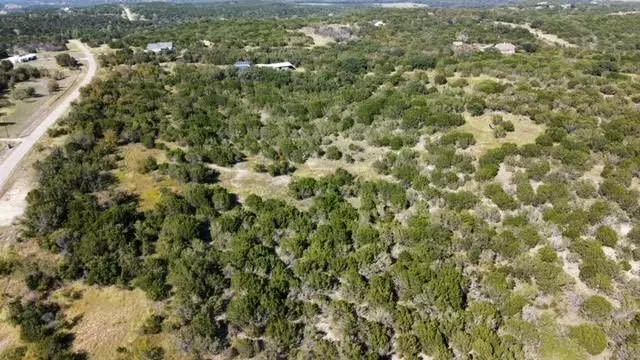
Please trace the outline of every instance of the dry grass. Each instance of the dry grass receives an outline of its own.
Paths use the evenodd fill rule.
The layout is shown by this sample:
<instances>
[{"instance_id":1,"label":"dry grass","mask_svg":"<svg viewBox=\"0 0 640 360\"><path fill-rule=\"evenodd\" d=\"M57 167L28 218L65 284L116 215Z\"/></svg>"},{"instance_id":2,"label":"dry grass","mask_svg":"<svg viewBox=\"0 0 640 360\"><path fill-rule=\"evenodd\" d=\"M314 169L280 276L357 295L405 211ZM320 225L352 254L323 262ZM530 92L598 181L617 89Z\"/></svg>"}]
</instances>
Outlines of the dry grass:
<instances>
[{"instance_id":1,"label":"dry grass","mask_svg":"<svg viewBox=\"0 0 640 360\"><path fill-rule=\"evenodd\" d=\"M313 39L313 45L309 46L309 48L324 46L331 44L336 42L332 37L328 36L321 35L316 33L314 27L307 26L298 30L303 34Z\"/></svg>"},{"instance_id":2,"label":"dry grass","mask_svg":"<svg viewBox=\"0 0 640 360\"><path fill-rule=\"evenodd\" d=\"M126 346L134 342L140 335L139 329L146 318L153 313L156 304L147 298L143 291L138 289L130 291L117 288L113 286L104 288L86 286L79 284L73 284L55 293L53 297L65 307L65 313L68 319L80 319L73 329L76 337L73 346L75 351L86 351L92 359L113 359L118 346ZM81 299L73 300L62 296L63 290L71 290L80 291L82 295Z\"/></svg>"},{"instance_id":3,"label":"dry grass","mask_svg":"<svg viewBox=\"0 0 640 360\"><path fill-rule=\"evenodd\" d=\"M20 339L19 329L7 323L5 317L7 316L3 313L0 317L0 356L3 351L9 348L23 345L23 343Z\"/></svg>"},{"instance_id":4,"label":"dry grass","mask_svg":"<svg viewBox=\"0 0 640 360\"><path fill-rule=\"evenodd\" d=\"M113 171L119 181L119 187L124 190L138 195L140 200L140 206L141 210L147 210L153 208L160 199L162 188L177 190L179 186L176 181L168 177L155 174L140 174L138 171L139 164L145 159L150 156L154 157L158 162L166 162L166 156L164 151L156 149L148 149L140 144L131 144L120 148L121 154L123 158L120 169Z\"/></svg>"},{"instance_id":5,"label":"dry grass","mask_svg":"<svg viewBox=\"0 0 640 360\"><path fill-rule=\"evenodd\" d=\"M515 115L504 112L492 112L477 117L473 117L468 113L464 113L466 124L459 128L460 131L465 131L473 134L476 140L476 144L470 148L475 154L482 154L491 148L495 148L505 143L514 143L518 146L535 142L536 137L543 133L545 126L536 124L527 117ZM489 126L492 115L501 115L503 119L511 121L514 125L515 131L507 133L506 137L502 138L495 138L493 131Z\"/></svg>"},{"instance_id":6,"label":"dry grass","mask_svg":"<svg viewBox=\"0 0 640 360\"><path fill-rule=\"evenodd\" d=\"M267 173L261 173L251 170L256 159L249 159L249 161L237 164L232 168L212 165L215 170L219 172L219 182L229 191L235 193L242 199L246 199L247 196L253 194L263 197L284 199L287 195L287 187L291 178L290 176L281 176L273 177Z\"/></svg>"}]
</instances>

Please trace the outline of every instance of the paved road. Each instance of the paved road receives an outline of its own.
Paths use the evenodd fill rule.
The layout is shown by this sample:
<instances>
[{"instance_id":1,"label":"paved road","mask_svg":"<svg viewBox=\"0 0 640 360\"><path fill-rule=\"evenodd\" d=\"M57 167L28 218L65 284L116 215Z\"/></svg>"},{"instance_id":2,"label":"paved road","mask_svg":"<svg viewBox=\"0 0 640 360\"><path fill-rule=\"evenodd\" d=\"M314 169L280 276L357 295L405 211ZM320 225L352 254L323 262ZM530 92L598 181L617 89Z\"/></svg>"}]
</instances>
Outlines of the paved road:
<instances>
[{"instance_id":1,"label":"paved road","mask_svg":"<svg viewBox=\"0 0 640 360\"><path fill-rule=\"evenodd\" d=\"M43 114L44 118L39 121L39 125L28 135L22 138L20 144L15 147L4 159L0 165L0 193L4 190L12 175L19 166L21 162L31 150L36 143L43 137L49 128L53 126L68 110L72 102L80 96L79 88L90 83L97 71L97 65L96 60L88 47L84 44L77 40L71 40L70 42L78 46L83 52L88 62L88 68L87 72L77 88L71 93L57 103L55 108L47 113Z\"/></svg>"}]
</instances>

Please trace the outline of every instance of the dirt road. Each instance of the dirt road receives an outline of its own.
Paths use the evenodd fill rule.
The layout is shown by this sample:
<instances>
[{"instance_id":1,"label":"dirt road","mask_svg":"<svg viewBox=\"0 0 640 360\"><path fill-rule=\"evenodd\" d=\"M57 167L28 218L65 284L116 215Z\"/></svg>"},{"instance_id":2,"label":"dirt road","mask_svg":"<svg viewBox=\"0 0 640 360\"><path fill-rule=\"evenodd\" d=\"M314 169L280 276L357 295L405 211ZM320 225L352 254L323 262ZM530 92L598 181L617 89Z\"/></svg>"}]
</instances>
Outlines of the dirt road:
<instances>
[{"instance_id":1,"label":"dirt road","mask_svg":"<svg viewBox=\"0 0 640 360\"><path fill-rule=\"evenodd\" d=\"M533 35L550 45L558 45L562 47L572 48L576 48L578 46L571 43L553 34L544 33L543 31L534 28L529 25L531 24L518 24L500 21L496 21L495 24L512 27L522 28L528 31Z\"/></svg>"},{"instance_id":2,"label":"dirt road","mask_svg":"<svg viewBox=\"0 0 640 360\"><path fill-rule=\"evenodd\" d=\"M78 87L72 92L64 98L59 101L52 110L43 114L43 118L39 120L36 128L28 135L20 139L20 141L0 163L0 194L4 192L7 185L12 176L23 160L32 149L35 144L44 136L48 129L54 125L67 111L70 107L71 103L80 96L79 88L90 83L97 71L97 64L94 56L86 45L77 40L71 40L70 42L76 45L83 51L88 63L88 70Z\"/></svg>"}]
</instances>

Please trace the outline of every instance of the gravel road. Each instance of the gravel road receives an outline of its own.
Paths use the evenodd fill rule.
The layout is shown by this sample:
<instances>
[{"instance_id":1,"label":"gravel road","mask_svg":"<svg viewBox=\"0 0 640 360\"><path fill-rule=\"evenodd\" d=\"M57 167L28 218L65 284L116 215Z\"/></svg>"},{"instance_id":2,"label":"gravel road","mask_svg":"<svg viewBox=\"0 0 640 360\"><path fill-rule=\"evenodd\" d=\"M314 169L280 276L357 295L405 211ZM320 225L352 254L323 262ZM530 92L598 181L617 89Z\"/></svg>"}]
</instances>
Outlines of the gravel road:
<instances>
[{"instance_id":1,"label":"gravel road","mask_svg":"<svg viewBox=\"0 0 640 360\"><path fill-rule=\"evenodd\" d=\"M35 144L44 136L48 129L54 125L67 111L70 107L71 103L79 97L79 88L90 83L97 71L97 64L94 56L86 45L77 40L71 40L70 42L78 46L83 52L88 62L88 68L87 72L77 88L71 93L56 104L54 109L43 114L43 119L37 122L40 124L26 137L20 138L21 142L5 157L0 165L0 193L4 190L11 177L19 166L21 162L32 149Z\"/></svg>"}]
</instances>

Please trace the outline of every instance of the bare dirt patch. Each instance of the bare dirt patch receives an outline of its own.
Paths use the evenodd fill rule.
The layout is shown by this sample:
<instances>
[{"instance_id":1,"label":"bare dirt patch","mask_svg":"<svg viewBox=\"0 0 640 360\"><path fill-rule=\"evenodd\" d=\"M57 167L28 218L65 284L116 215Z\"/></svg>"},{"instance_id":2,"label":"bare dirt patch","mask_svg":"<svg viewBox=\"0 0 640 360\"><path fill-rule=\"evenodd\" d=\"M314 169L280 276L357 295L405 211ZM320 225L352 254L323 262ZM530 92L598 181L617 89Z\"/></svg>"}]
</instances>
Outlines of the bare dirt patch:
<instances>
[{"instance_id":1,"label":"bare dirt patch","mask_svg":"<svg viewBox=\"0 0 640 360\"><path fill-rule=\"evenodd\" d=\"M327 46L336 42L349 40L354 38L354 34L359 30L357 26L342 24L329 24L325 25L312 25L301 28L298 31L307 36L313 39L314 44L308 47L310 48L323 46Z\"/></svg>"}]
</instances>

